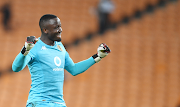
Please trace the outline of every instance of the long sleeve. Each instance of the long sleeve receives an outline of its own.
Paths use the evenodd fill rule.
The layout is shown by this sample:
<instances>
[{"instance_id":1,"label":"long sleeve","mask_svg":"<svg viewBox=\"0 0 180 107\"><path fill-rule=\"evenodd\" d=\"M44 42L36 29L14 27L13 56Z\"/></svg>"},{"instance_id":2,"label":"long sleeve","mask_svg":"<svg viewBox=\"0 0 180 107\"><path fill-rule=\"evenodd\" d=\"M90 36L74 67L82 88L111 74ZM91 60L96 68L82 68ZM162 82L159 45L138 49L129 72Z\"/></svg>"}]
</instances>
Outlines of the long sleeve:
<instances>
[{"instance_id":1,"label":"long sleeve","mask_svg":"<svg viewBox=\"0 0 180 107\"><path fill-rule=\"evenodd\" d=\"M14 72L18 72L25 68L25 67L31 59L32 58L28 55L25 56L21 53L19 53L16 57L14 61L13 60L12 69Z\"/></svg>"},{"instance_id":2,"label":"long sleeve","mask_svg":"<svg viewBox=\"0 0 180 107\"><path fill-rule=\"evenodd\" d=\"M85 71L94 64L95 64L95 62L93 58L94 57L91 57L87 59L79 62L78 63L74 63L73 61L67 66L65 66L65 69L74 76L84 72Z\"/></svg>"}]
</instances>

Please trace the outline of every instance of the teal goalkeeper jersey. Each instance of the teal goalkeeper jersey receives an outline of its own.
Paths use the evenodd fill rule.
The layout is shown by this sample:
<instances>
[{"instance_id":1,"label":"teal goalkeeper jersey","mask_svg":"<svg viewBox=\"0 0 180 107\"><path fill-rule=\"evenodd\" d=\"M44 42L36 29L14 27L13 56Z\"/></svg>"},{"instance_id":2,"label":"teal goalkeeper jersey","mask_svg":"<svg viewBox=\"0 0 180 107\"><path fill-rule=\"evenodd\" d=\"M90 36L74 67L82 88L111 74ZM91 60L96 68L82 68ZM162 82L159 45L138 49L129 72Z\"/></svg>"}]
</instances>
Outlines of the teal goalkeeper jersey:
<instances>
[{"instance_id":1,"label":"teal goalkeeper jersey","mask_svg":"<svg viewBox=\"0 0 180 107\"><path fill-rule=\"evenodd\" d=\"M24 56L20 53L18 54L13 63L12 67L13 71L17 72L23 69L27 64L31 75L31 79L32 81L27 103L33 102L36 101L43 101L54 102L65 103L63 97L63 93L64 73L64 69L65 69L73 75L76 75L82 73L95 63L94 59L91 57L85 60L81 61L77 63L74 63L72 59L70 58L68 53L61 42L55 42L55 46L50 46L44 43L39 39L39 40L35 45L30 51L28 55Z\"/></svg>"}]
</instances>

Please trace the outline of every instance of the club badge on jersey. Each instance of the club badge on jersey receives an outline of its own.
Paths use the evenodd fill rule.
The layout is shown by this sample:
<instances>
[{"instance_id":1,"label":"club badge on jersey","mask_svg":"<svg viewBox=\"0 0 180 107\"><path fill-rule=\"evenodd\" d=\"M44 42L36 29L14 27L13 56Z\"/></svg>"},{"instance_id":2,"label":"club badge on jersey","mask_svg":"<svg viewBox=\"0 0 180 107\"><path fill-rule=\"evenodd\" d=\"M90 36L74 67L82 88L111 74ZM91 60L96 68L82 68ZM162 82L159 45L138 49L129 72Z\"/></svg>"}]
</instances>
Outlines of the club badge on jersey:
<instances>
[{"instance_id":1,"label":"club badge on jersey","mask_svg":"<svg viewBox=\"0 0 180 107\"><path fill-rule=\"evenodd\" d=\"M63 51L60 45L57 45L57 48L61 51Z\"/></svg>"}]
</instances>

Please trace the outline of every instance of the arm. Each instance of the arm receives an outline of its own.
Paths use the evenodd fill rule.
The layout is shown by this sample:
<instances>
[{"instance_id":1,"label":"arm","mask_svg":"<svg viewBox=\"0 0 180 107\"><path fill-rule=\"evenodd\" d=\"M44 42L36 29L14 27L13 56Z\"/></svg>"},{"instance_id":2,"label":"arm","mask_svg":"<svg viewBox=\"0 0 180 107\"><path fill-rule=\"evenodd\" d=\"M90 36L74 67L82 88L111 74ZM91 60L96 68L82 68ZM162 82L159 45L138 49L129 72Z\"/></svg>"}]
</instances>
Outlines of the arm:
<instances>
[{"instance_id":1,"label":"arm","mask_svg":"<svg viewBox=\"0 0 180 107\"><path fill-rule=\"evenodd\" d=\"M103 44L100 44L97 50L98 53L87 59L79 62L78 63L74 63L71 58L70 58L68 53L66 51L65 61L65 65L68 65L64 67L66 68L65 69L74 76L84 72L85 71L94 64L99 62L102 58L106 57L110 52L110 50L108 46L106 44L102 43Z\"/></svg>"},{"instance_id":2,"label":"arm","mask_svg":"<svg viewBox=\"0 0 180 107\"><path fill-rule=\"evenodd\" d=\"M72 58L70 64L64 68L66 69L66 70L74 76L78 75L79 74L84 72L85 71L94 64L95 64L95 62L93 58L94 57L91 57L87 59L79 62L78 63L74 63L72 60Z\"/></svg>"},{"instance_id":3,"label":"arm","mask_svg":"<svg viewBox=\"0 0 180 107\"><path fill-rule=\"evenodd\" d=\"M18 72L25 68L25 67L31 59L32 58L28 55L25 56L21 53L19 53L16 57L14 61L13 60L12 69L14 72Z\"/></svg>"},{"instance_id":4,"label":"arm","mask_svg":"<svg viewBox=\"0 0 180 107\"><path fill-rule=\"evenodd\" d=\"M25 68L25 67L29 62L31 60L31 56L29 55L28 54L31 48L33 47L37 40L35 37L36 36L28 36L24 46L19 54L18 54L13 62L12 66L12 70L15 72L18 72Z\"/></svg>"}]
</instances>

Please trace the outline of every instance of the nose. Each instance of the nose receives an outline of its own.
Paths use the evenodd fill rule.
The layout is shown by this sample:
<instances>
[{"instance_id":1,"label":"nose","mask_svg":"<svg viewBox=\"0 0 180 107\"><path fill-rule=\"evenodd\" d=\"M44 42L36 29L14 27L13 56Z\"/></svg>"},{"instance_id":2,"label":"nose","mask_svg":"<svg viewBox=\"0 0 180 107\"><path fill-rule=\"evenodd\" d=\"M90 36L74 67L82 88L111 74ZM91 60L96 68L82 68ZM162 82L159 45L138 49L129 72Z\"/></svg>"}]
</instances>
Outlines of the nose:
<instances>
[{"instance_id":1,"label":"nose","mask_svg":"<svg viewBox=\"0 0 180 107\"><path fill-rule=\"evenodd\" d=\"M58 30L58 32L62 32L62 28L60 27Z\"/></svg>"}]
</instances>

